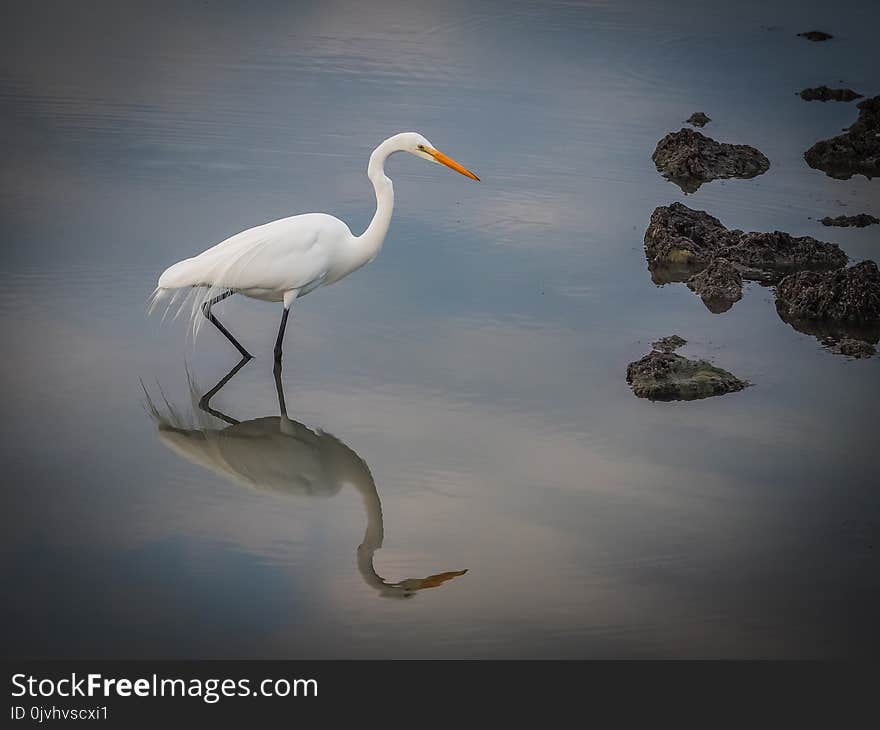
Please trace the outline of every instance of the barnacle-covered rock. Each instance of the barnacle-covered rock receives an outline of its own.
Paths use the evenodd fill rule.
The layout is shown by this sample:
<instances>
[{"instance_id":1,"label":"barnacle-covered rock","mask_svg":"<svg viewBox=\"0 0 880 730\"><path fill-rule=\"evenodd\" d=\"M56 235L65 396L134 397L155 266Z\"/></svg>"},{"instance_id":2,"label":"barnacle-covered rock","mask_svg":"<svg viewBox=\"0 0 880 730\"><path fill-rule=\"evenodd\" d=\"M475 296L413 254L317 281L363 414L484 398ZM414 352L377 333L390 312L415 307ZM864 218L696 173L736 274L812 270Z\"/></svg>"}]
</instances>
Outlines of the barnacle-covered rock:
<instances>
[{"instance_id":1,"label":"barnacle-covered rock","mask_svg":"<svg viewBox=\"0 0 880 730\"><path fill-rule=\"evenodd\" d=\"M804 153L804 157L810 167L822 170L829 176L839 179L848 179L855 174L861 174L868 178L880 175L880 95L860 102L857 106L860 113L856 121L842 134L835 137L817 142Z\"/></svg>"},{"instance_id":2,"label":"barnacle-covered rock","mask_svg":"<svg viewBox=\"0 0 880 730\"><path fill-rule=\"evenodd\" d=\"M702 127L711 121L711 118L702 112L694 112L685 122L695 126Z\"/></svg>"},{"instance_id":3,"label":"barnacle-covered rock","mask_svg":"<svg viewBox=\"0 0 880 730\"><path fill-rule=\"evenodd\" d=\"M731 178L751 178L766 172L771 164L766 156L755 148L748 145L721 143L692 129L683 128L677 132L670 133L658 142L652 157L658 169L666 178L675 183L685 192L693 193L704 183L714 179Z\"/></svg>"},{"instance_id":4,"label":"barnacle-covered rock","mask_svg":"<svg viewBox=\"0 0 880 730\"><path fill-rule=\"evenodd\" d=\"M694 400L741 390L749 384L737 378L727 371L717 367L704 360L692 360L671 352L662 352L654 350L639 360L628 364L626 378L636 396L653 400L667 401L676 400Z\"/></svg>"},{"instance_id":5,"label":"barnacle-covered rock","mask_svg":"<svg viewBox=\"0 0 880 730\"><path fill-rule=\"evenodd\" d=\"M818 221L825 226L844 227L857 227L861 228L880 223L880 219L872 215L864 213L849 216L842 215L833 218L829 216L823 218Z\"/></svg>"},{"instance_id":6,"label":"barnacle-covered rock","mask_svg":"<svg viewBox=\"0 0 880 730\"><path fill-rule=\"evenodd\" d=\"M847 88L841 89L833 89L823 85L819 87L814 87L803 89L800 93L800 97L806 101L834 101L849 102L859 98L863 98L863 95Z\"/></svg>"},{"instance_id":7,"label":"barnacle-covered rock","mask_svg":"<svg viewBox=\"0 0 880 730\"><path fill-rule=\"evenodd\" d=\"M743 279L741 273L731 262L724 258L719 257L714 259L708 266L688 280L687 285L690 289L700 296L707 308L714 313L721 313L730 309L735 302L742 298Z\"/></svg>"},{"instance_id":8,"label":"barnacle-covered rock","mask_svg":"<svg viewBox=\"0 0 880 730\"><path fill-rule=\"evenodd\" d=\"M777 301L784 306L790 316L798 318L858 323L880 322L880 271L874 261L863 261L853 266L839 271L825 272L804 271L789 275L780 282L776 290Z\"/></svg>"},{"instance_id":9,"label":"barnacle-covered rock","mask_svg":"<svg viewBox=\"0 0 880 730\"><path fill-rule=\"evenodd\" d=\"M655 208L644 237L646 256L652 276L658 284L673 281L686 281L707 266L716 258L724 258L734 266L743 278L768 284L777 282L789 273L802 270L827 270L843 267L847 262L846 254L836 244L819 241L809 236L795 237L782 231L745 233L739 230L729 230L716 218L705 212L692 209L680 203Z\"/></svg>"}]
</instances>

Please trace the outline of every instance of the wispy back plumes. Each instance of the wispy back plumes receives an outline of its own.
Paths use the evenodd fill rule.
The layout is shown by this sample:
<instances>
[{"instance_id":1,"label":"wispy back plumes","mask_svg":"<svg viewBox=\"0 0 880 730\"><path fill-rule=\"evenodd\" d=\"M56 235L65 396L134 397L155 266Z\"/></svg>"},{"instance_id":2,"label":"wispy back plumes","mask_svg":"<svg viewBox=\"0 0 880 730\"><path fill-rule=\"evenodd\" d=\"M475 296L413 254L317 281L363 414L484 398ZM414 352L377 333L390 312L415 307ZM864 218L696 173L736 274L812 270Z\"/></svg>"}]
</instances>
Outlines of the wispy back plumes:
<instances>
[{"instance_id":1,"label":"wispy back plumes","mask_svg":"<svg viewBox=\"0 0 880 730\"><path fill-rule=\"evenodd\" d=\"M206 319L205 310L207 304L227 292L255 288L247 269L274 239L259 227L236 235L196 257L179 262L165 271L160 278L160 284L148 299L148 315L153 314L160 302L170 298L162 317L163 322L171 311L173 322L185 311L189 319L189 332L194 343ZM170 285L162 286L167 281Z\"/></svg>"}]
</instances>

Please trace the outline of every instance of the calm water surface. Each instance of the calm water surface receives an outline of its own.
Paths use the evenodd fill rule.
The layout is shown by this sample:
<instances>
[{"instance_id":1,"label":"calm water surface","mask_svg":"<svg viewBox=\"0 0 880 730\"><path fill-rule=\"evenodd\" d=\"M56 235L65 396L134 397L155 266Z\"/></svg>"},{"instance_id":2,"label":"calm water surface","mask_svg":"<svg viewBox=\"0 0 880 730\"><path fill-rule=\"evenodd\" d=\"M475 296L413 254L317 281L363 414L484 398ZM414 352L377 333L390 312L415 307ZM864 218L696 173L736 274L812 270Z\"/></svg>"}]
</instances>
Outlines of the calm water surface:
<instances>
[{"instance_id":1,"label":"calm water surface","mask_svg":"<svg viewBox=\"0 0 880 730\"><path fill-rule=\"evenodd\" d=\"M0 33L0 216L3 527L3 647L7 655L73 657L826 657L872 653L878 646L880 498L877 452L880 360L848 361L778 319L770 290L752 284L730 312L714 316L685 286L652 284L641 240L653 207L681 200L743 230L782 230L838 242L855 261L880 255L879 229L825 229L811 218L880 209L878 180L834 180L804 165L802 152L855 119L854 104L804 103L794 93L806 86L843 83L867 95L880 93L876 3L748 2L723 6L694 2L339 2L251 4L12 3ZM288 331L283 385L289 419L281 419L270 355L281 308L234 298L217 309L226 323L257 356L211 398L212 417L196 404L238 361L228 342L207 329L193 349L182 324L145 318L145 302L161 269L246 227L300 211L332 211L360 232L373 212L366 157L383 137L415 129L483 177L479 185L412 157L392 159L398 205L384 251L371 267L298 303ZM714 118L706 133L720 140L753 144L769 155L772 169L756 179L709 183L689 197L657 174L649 158L657 140L697 109ZM690 340L684 354L707 357L755 384L742 393L690 403L655 404L634 398L623 380L627 363L647 352L651 339L676 332ZM815 27L836 34L831 43L809 43L795 34Z\"/></svg>"}]
</instances>

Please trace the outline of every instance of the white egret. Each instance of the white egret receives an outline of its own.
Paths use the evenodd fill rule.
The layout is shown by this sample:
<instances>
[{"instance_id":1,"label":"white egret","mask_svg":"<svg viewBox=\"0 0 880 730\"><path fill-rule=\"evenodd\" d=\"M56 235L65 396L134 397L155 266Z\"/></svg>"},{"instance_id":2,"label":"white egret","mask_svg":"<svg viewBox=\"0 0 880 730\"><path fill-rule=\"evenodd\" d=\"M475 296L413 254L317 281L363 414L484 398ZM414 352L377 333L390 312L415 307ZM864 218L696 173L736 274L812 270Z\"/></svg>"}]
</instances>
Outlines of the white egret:
<instances>
[{"instance_id":1,"label":"white egret","mask_svg":"<svg viewBox=\"0 0 880 730\"><path fill-rule=\"evenodd\" d=\"M455 161L441 153L421 134L411 132L394 135L382 142L370 156L367 172L376 194L376 211L364 234L355 237L344 222L328 214L312 213L283 218L240 232L196 256L176 263L161 273L154 296L154 304L172 290L189 290L197 292L192 301L192 331L197 334L201 320L199 312L220 330L246 358L252 357L210 310L214 304L236 293L255 299L283 303L283 311L275 347L275 359L280 365L283 338L290 309L295 300L322 286L332 284L372 261L381 249L390 223L394 200L393 184L383 170L387 158L397 152L407 152L421 158L444 165L474 180L480 179Z\"/></svg>"}]
</instances>

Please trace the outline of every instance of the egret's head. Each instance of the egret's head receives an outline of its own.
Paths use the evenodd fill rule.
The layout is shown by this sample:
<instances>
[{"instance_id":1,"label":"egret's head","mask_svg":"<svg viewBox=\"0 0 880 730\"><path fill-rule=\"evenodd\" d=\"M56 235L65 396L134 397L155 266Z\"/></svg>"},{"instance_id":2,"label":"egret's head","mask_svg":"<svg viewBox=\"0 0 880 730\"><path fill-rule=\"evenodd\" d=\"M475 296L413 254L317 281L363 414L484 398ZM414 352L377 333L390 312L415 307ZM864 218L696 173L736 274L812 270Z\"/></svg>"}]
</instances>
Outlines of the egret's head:
<instances>
[{"instance_id":1,"label":"egret's head","mask_svg":"<svg viewBox=\"0 0 880 730\"><path fill-rule=\"evenodd\" d=\"M402 151L408 152L424 159L444 165L469 178L479 181L478 177L454 160L439 151L421 134L411 132L398 135Z\"/></svg>"}]
</instances>

